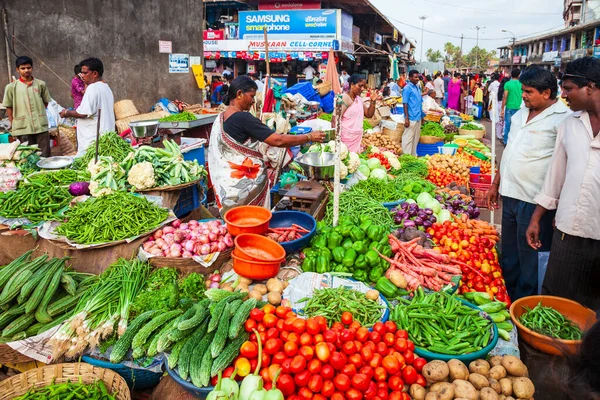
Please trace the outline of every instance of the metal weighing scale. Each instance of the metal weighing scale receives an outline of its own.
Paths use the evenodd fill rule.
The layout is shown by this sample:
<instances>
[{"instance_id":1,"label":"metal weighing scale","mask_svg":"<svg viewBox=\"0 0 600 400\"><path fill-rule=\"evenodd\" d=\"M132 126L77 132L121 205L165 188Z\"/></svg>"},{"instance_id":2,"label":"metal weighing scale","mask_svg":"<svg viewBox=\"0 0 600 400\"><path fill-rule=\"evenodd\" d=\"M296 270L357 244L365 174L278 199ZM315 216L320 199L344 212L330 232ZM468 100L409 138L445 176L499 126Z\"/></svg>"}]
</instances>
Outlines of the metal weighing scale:
<instances>
[{"instance_id":1,"label":"metal weighing scale","mask_svg":"<svg viewBox=\"0 0 600 400\"><path fill-rule=\"evenodd\" d=\"M327 194L325 187L318 182L314 181L299 181L294 187L287 191L286 196L291 204L291 209L293 210L302 211L314 215L322 204Z\"/></svg>"}]
</instances>

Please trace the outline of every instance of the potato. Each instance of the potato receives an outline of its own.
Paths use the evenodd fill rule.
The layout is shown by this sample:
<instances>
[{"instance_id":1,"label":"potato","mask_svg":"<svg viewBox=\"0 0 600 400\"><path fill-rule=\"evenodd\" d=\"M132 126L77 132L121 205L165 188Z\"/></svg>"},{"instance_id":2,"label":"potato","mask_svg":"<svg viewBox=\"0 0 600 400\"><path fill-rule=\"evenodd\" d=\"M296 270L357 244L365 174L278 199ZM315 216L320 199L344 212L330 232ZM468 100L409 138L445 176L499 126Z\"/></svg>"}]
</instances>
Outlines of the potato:
<instances>
[{"instance_id":1,"label":"potato","mask_svg":"<svg viewBox=\"0 0 600 400\"><path fill-rule=\"evenodd\" d=\"M486 388L481 389L480 395L480 399L483 400L498 400L499 397L497 393L493 389L489 387L484 387Z\"/></svg>"},{"instance_id":2,"label":"potato","mask_svg":"<svg viewBox=\"0 0 600 400\"><path fill-rule=\"evenodd\" d=\"M489 361L489 363L492 365L490 366L502 365L503 357L504 356L495 355L497 356L492 356Z\"/></svg>"},{"instance_id":3,"label":"potato","mask_svg":"<svg viewBox=\"0 0 600 400\"><path fill-rule=\"evenodd\" d=\"M491 378L488 380L490 386L496 393L500 395L502 392L501 385L500 385L498 380Z\"/></svg>"},{"instance_id":4,"label":"potato","mask_svg":"<svg viewBox=\"0 0 600 400\"><path fill-rule=\"evenodd\" d=\"M469 371L465 364L461 361L457 359L452 359L448 361L449 373L450 379L453 381L457 379L467 380L469 375Z\"/></svg>"},{"instance_id":5,"label":"potato","mask_svg":"<svg viewBox=\"0 0 600 400\"><path fill-rule=\"evenodd\" d=\"M513 394L519 398L523 398L527 399L531 398L534 394L535 388L532 382L529 378L523 377L519 377L514 379L513 384Z\"/></svg>"},{"instance_id":6,"label":"potato","mask_svg":"<svg viewBox=\"0 0 600 400\"><path fill-rule=\"evenodd\" d=\"M492 367L489 371L489 377L491 378L499 381L501 379L506 377L507 373L506 374L506 369L501 365L497 365Z\"/></svg>"},{"instance_id":7,"label":"potato","mask_svg":"<svg viewBox=\"0 0 600 400\"><path fill-rule=\"evenodd\" d=\"M455 386L451 383L441 382L433 384L430 388L430 392L433 392L437 393L437 400L450 400L454 399L455 390Z\"/></svg>"},{"instance_id":8,"label":"potato","mask_svg":"<svg viewBox=\"0 0 600 400\"><path fill-rule=\"evenodd\" d=\"M271 292L267 294L267 299L269 303L275 306L277 306L281 304L282 297L280 292Z\"/></svg>"},{"instance_id":9,"label":"potato","mask_svg":"<svg viewBox=\"0 0 600 400\"><path fill-rule=\"evenodd\" d=\"M469 364L469 371L472 373L477 373L487 378L489 375L490 365L487 361L480 359L474 361Z\"/></svg>"},{"instance_id":10,"label":"potato","mask_svg":"<svg viewBox=\"0 0 600 400\"><path fill-rule=\"evenodd\" d=\"M436 392L430 392L426 394L425 400L440 400Z\"/></svg>"},{"instance_id":11,"label":"potato","mask_svg":"<svg viewBox=\"0 0 600 400\"><path fill-rule=\"evenodd\" d=\"M479 394L471 383L464 380L458 379L453 381L453 383L455 386L455 398L464 398L470 400L479 400Z\"/></svg>"},{"instance_id":12,"label":"potato","mask_svg":"<svg viewBox=\"0 0 600 400\"><path fill-rule=\"evenodd\" d=\"M501 384L502 393L503 395L508 396L512 395L513 391L512 385L512 381L508 378L504 378L499 381L500 386Z\"/></svg>"},{"instance_id":13,"label":"potato","mask_svg":"<svg viewBox=\"0 0 600 400\"><path fill-rule=\"evenodd\" d=\"M508 355L503 357L502 365L508 373L508 374L512 375L516 377L522 377L527 375L527 369L525 365L518 357Z\"/></svg>"},{"instance_id":14,"label":"potato","mask_svg":"<svg viewBox=\"0 0 600 400\"><path fill-rule=\"evenodd\" d=\"M441 381L446 378L449 374L449 369L448 365L444 362L439 360L434 360L424 365L422 371L423 376L430 382L437 382Z\"/></svg>"},{"instance_id":15,"label":"potato","mask_svg":"<svg viewBox=\"0 0 600 400\"><path fill-rule=\"evenodd\" d=\"M263 296L260 292L255 289L253 289L253 290L249 292L249 298L253 298L259 301L261 301L263 297Z\"/></svg>"},{"instance_id":16,"label":"potato","mask_svg":"<svg viewBox=\"0 0 600 400\"><path fill-rule=\"evenodd\" d=\"M235 291L234 290L232 283L228 282L221 286L221 289L231 292Z\"/></svg>"},{"instance_id":17,"label":"potato","mask_svg":"<svg viewBox=\"0 0 600 400\"><path fill-rule=\"evenodd\" d=\"M424 400L426 396L426 390L420 385L416 384L412 384L409 389L409 393L413 400Z\"/></svg>"},{"instance_id":18,"label":"potato","mask_svg":"<svg viewBox=\"0 0 600 400\"><path fill-rule=\"evenodd\" d=\"M485 387L488 387L489 385L488 379L482 375L477 373L473 373L469 375L468 381L478 390L480 390Z\"/></svg>"},{"instance_id":19,"label":"potato","mask_svg":"<svg viewBox=\"0 0 600 400\"><path fill-rule=\"evenodd\" d=\"M272 278L267 281L267 282L266 286L268 291L271 292L277 292L281 293L283 290L283 285L281 281L277 278Z\"/></svg>"},{"instance_id":20,"label":"potato","mask_svg":"<svg viewBox=\"0 0 600 400\"><path fill-rule=\"evenodd\" d=\"M258 292L262 295L268 294L267 293L268 291L266 285L262 284L256 284L255 286L254 284L253 290L257 291Z\"/></svg>"}]
</instances>

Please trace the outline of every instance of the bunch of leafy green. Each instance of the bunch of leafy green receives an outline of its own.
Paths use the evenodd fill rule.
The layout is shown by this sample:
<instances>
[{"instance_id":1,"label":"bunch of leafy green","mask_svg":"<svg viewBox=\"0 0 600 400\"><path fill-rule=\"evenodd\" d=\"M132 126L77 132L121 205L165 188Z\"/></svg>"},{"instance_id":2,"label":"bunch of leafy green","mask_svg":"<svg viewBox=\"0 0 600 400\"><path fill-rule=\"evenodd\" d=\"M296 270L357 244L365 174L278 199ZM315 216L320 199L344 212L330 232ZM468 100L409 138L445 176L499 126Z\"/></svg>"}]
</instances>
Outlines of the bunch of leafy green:
<instances>
[{"instance_id":1,"label":"bunch of leafy green","mask_svg":"<svg viewBox=\"0 0 600 400\"><path fill-rule=\"evenodd\" d=\"M172 268L156 268L150 275L144 288L136 297L131 307L133 316L138 315L149 310L156 310L164 312L177 308L179 300L178 273L176 269Z\"/></svg>"},{"instance_id":2,"label":"bunch of leafy green","mask_svg":"<svg viewBox=\"0 0 600 400\"><path fill-rule=\"evenodd\" d=\"M199 300L204 297L204 293L206 289L205 280L204 276L198 273L194 272L183 278L180 278L178 285L180 293L180 298L188 298L195 301Z\"/></svg>"},{"instance_id":3,"label":"bunch of leafy green","mask_svg":"<svg viewBox=\"0 0 600 400\"><path fill-rule=\"evenodd\" d=\"M440 124L433 122L426 122L423 126L421 130L421 136L433 136L443 138L445 137L444 127L443 129Z\"/></svg>"}]
</instances>

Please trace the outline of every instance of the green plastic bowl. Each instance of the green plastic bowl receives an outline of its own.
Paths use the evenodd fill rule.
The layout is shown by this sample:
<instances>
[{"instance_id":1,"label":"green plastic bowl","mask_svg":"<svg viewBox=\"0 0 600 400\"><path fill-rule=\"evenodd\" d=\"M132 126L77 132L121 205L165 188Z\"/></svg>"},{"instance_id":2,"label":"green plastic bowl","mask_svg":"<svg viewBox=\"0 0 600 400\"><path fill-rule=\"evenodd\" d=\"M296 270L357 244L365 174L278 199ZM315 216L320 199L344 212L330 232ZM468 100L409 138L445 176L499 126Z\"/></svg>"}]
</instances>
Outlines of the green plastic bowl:
<instances>
[{"instance_id":1,"label":"green plastic bowl","mask_svg":"<svg viewBox=\"0 0 600 400\"><path fill-rule=\"evenodd\" d=\"M491 319L488 314L475 305L460 298L457 299L470 307L479 310L482 315L487 319L492 322L492 329L493 331L490 343L482 349L476 352L459 355L452 355L436 353L429 351L419 347L415 347L414 353L421 357L425 358L427 361L436 360L440 360L446 362L452 359L458 359L467 365L471 362L478 359L485 359L488 354L496 347L499 338L497 326Z\"/></svg>"}]
</instances>

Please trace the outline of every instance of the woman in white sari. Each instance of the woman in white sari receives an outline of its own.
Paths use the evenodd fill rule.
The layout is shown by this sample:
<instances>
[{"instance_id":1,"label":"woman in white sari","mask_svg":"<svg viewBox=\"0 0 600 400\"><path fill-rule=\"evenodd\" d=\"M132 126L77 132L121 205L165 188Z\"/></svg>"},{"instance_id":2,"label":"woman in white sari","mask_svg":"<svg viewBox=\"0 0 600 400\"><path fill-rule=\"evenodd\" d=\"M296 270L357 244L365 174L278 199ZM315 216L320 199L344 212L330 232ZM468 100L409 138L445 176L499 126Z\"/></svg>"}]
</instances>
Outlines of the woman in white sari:
<instances>
[{"instance_id":1,"label":"woman in white sari","mask_svg":"<svg viewBox=\"0 0 600 400\"><path fill-rule=\"evenodd\" d=\"M304 135L284 135L276 133L248 112L254 103L257 87L256 83L248 76L240 76L232 81L224 101L228 108L219 115L212 128L208 153L208 166L217 204L223 215L228 210L240 205L254 205L269 207L269 191L273 184L278 152L270 147L287 148L312 142L323 142L325 136L323 132L314 132Z\"/></svg>"}]
</instances>

